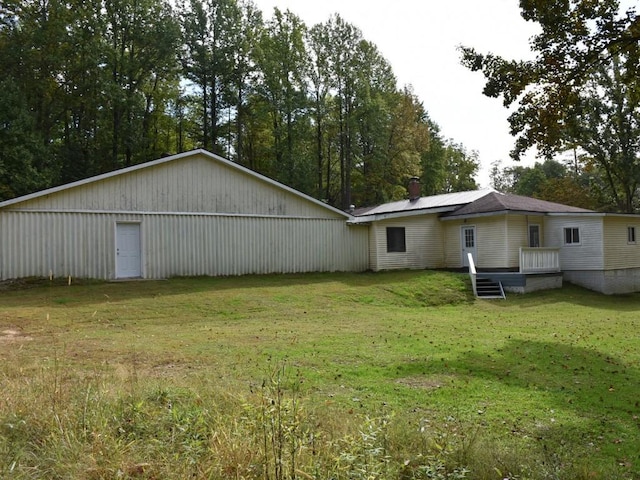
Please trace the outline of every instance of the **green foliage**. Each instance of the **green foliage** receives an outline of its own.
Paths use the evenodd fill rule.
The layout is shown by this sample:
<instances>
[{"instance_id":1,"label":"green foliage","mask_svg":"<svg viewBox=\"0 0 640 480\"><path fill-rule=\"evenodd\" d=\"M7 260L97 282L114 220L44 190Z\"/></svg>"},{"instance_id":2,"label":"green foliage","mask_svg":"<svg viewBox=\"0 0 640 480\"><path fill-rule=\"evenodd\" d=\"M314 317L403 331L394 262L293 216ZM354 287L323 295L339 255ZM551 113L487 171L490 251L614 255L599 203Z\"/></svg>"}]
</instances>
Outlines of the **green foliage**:
<instances>
[{"instance_id":1,"label":"green foliage","mask_svg":"<svg viewBox=\"0 0 640 480\"><path fill-rule=\"evenodd\" d=\"M528 149L535 146L543 157L550 158L556 153L576 148L589 156L592 167L607 191L606 208L630 213L636 208L639 173L637 168L640 152L637 142L631 139L638 137L638 66L640 59L638 44L640 37L638 18L634 9L621 13L618 0L594 1L586 0L557 2L520 1L523 19L538 23L542 31L532 38L531 47L537 58L531 61L509 61L491 54L483 55L468 47L461 47L462 63L473 71L482 71L486 79L484 94L491 97L502 97L505 106L518 105L509 118L512 134L517 136L512 154L516 160Z\"/></svg>"},{"instance_id":2,"label":"green foliage","mask_svg":"<svg viewBox=\"0 0 640 480\"><path fill-rule=\"evenodd\" d=\"M478 189L474 178L479 168L479 163L476 152L468 152L463 145L455 143L452 139L442 139L439 126L431 120L427 119L430 135L430 147L422 156L423 173L421 181L424 195L432 195Z\"/></svg>"},{"instance_id":3,"label":"green foliage","mask_svg":"<svg viewBox=\"0 0 640 480\"><path fill-rule=\"evenodd\" d=\"M56 172L44 159L45 150L42 139L38 135L34 127L36 121L25 100L24 91L10 79L0 81L0 201L26 194L52 183L56 177Z\"/></svg>"},{"instance_id":4,"label":"green foliage","mask_svg":"<svg viewBox=\"0 0 640 480\"><path fill-rule=\"evenodd\" d=\"M513 166L500 169L500 163L496 162L492 165L491 178L493 187L499 191L537 198L558 203L596 210L605 209L608 205L600 199L594 177L584 159L576 157L571 169L565 164L552 160L546 160L542 163L536 162L533 167Z\"/></svg>"},{"instance_id":5,"label":"green foliage","mask_svg":"<svg viewBox=\"0 0 640 480\"><path fill-rule=\"evenodd\" d=\"M357 27L337 15L309 28L293 12L276 10L268 21L250 0L183 0L175 7L165 0L54 0L47 2L9 0L0 7L0 51L7 88L2 97L4 129L0 144L0 198L7 198L157 158L164 154L200 147L221 155L339 207L360 206L404 198L407 179L429 172L439 179L439 191L475 188L476 158L460 145L448 140L446 155L440 150L422 103L408 87L399 90L391 65Z\"/></svg>"}]
</instances>

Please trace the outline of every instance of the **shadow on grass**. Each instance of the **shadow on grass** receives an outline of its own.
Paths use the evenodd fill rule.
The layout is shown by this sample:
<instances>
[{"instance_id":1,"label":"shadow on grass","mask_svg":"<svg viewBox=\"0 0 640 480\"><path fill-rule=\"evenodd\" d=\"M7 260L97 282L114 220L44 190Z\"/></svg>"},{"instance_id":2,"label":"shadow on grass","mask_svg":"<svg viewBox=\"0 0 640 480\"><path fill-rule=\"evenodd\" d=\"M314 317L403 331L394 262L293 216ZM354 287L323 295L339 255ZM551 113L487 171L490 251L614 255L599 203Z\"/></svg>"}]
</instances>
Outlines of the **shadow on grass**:
<instances>
[{"instance_id":1,"label":"shadow on grass","mask_svg":"<svg viewBox=\"0 0 640 480\"><path fill-rule=\"evenodd\" d=\"M403 270L386 272L273 274L224 277L179 277L163 280L104 281L73 279L70 286L67 279L24 279L13 282L2 282L3 300L0 304L21 304L27 299L33 303L46 299L58 304L79 305L103 301L107 298L111 301L124 301L165 296L235 290L242 294L257 288L271 290L299 288L304 292L315 286L322 290L324 285L335 284L326 291L338 293L351 289L362 289L364 299L370 293L375 296L376 289L382 289L389 294L414 299L417 306L423 303L428 307L431 299L443 298L434 304L460 303L472 303L474 299L467 275L447 272L423 270Z\"/></svg>"},{"instance_id":2,"label":"shadow on grass","mask_svg":"<svg viewBox=\"0 0 640 480\"><path fill-rule=\"evenodd\" d=\"M515 306L522 308L548 307L551 305L560 303L571 304L600 309L620 311L640 311L640 293L612 295L606 295L586 289L582 287L567 283L560 289L545 290L524 294L507 294L507 302L494 302L498 307L507 308Z\"/></svg>"},{"instance_id":3,"label":"shadow on grass","mask_svg":"<svg viewBox=\"0 0 640 480\"><path fill-rule=\"evenodd\" d=\"M640 400L638 388L640 384L640 373L636 367L627 365L621 360L608 355L600 351L593 346L587 347L565 344L525 340L510 340L505 346L488 355L486 353L470 352L450 362L450 366L461 372L465 372L474 377L498 381L509 387L513 387L541 391L554 400L558 408L572 409L585 415L606 418L614 417L619 419L628 416L640 414Z\"/></svg>"},{"instance_id":4,"label":"shadow on grass","mask_svg":"<svg viewBox=\"0 0 640 480\"><path fill-rule=\"evenodd\" d=\"M492 352L471 351L445 362L407 364L395 369L393 376L432 376L436 378L450 378L454 375L472 384L477 380L486 385L498 385L508 402L513 402L503 421L517 423L527 421L536 426L533 434L544 449L570 449L589 451L640 476L640 372L638 366L602 352L594 345L585 347L572 344L524 340L510 340L505 346ZM553 419L553 415L560 416L560 420ZM485 397L488 404L493 400ZM461 390L456 395L465 395ZM475 389L471 386L463 388Z\"/></svg>"},{"instance_id":5,"label":"shadow on grass","mask_svg":"<svg viewBox=\"0 0 640 480\"><path fill-rule=\"evenodd\" d=\"M103 301L108 298L112 301L124 301L165 296L233 290L243 293L255 288L282 289L298 287L305 289L316 286L320 288L326 284L337 284L330 290L337 293L341 285L346 289L361 289L364 295L375 296L381 289L401 297L413 297L417 306L435 306L475 302L468 275L464 273L428 270L402 270L398 271L354 273L317 273L252 275L228 277L178 277L166 280L116 281L112 282L78 279L73 279L70 286L67 279L24 279L0 284L4 299L0 303L5 305L51 301L61 304L78 305ZM640 294L607 296L568 284L561 289L542 291L522 295L509 293L506 301L498 300L491 301L496 308L547 308L556 303L572 304L601 309L620 311L637 311L640 304Z\"/></svg>"}]
</instances>

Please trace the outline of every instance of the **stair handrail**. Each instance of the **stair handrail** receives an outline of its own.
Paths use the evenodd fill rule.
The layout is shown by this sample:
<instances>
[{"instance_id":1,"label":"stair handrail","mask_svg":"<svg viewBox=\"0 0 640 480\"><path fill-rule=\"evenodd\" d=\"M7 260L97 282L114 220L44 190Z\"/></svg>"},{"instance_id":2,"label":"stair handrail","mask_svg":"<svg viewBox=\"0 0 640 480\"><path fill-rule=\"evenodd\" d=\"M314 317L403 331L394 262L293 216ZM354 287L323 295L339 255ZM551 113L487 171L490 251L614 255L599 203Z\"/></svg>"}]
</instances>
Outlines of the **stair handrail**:
<instances>
[{"instance_id":1,"label":"stair handrail","mask_svg":"<svg viewBox=\"0 0 640 480\"><path fill-rule=\"evenodd\" d=\"M472 253L467 253L469 268L469 274L471 279L473 290L474 296L478 297L477 293L476 280L477 273L475 265L473 258Z\"/></svg>"}]
</instances>

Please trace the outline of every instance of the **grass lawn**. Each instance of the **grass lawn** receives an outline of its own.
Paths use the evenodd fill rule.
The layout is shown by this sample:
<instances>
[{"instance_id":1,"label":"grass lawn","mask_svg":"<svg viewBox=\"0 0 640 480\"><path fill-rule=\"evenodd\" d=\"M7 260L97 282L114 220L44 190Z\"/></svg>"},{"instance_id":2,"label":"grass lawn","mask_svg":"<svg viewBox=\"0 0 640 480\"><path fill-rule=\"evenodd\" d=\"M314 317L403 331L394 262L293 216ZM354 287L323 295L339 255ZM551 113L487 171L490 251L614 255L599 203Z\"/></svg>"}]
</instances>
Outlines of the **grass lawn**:
<instances>
[{"instance_id":1,"label":"grass lawn","mask_svg":"<svg viewBox=\"0 0 640 480\"><path fill-rule=\"evenodd\" d=\"M507 479L640 479L640 295L605 296L573 287L492 301L474 300L465 274L405 271L374 274L324 274L182 279L143 282L59 284L40 281L0 288L0 478L162 478Z\"/></svg>"}]
</instances>

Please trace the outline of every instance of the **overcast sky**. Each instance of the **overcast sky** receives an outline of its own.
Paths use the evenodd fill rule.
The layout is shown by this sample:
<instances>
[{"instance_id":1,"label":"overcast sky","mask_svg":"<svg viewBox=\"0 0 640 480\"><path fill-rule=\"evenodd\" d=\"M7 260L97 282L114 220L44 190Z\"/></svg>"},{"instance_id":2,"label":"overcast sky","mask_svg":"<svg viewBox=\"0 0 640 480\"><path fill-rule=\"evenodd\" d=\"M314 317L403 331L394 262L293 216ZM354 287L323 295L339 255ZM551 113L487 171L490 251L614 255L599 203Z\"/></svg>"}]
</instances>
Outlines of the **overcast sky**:
<instances>
[{"instance_id":1,"label":"overcast sky","mask_svg":"<svg viewBox=\"0 0 640 480\"><path fill-rule=\"evenodd\" d=\"M360 28L365 39L374 43L390 63L398 79L398 87L411 84L434 121L440 125L444 137L450 138L479 153L481 172L477 179L482 187L490 186L488 172L493 161L502 160L504 166L510 164L509 153L513 145L507 122L508 112L502 105L501 100L487 98L481 93L484 83L482 74L470 72L460 65L457 45L471 46L484 53L491 52L512 59L531 58L528 41L536 32L535 26L521 19L517 0L396 0L392 1L358 0L253 0L266 18L270 17L275 7L295 13L309 26L325 21L334 13ZM526 164L532 163L531 157Z\"/></svg>"}]
</instances>

